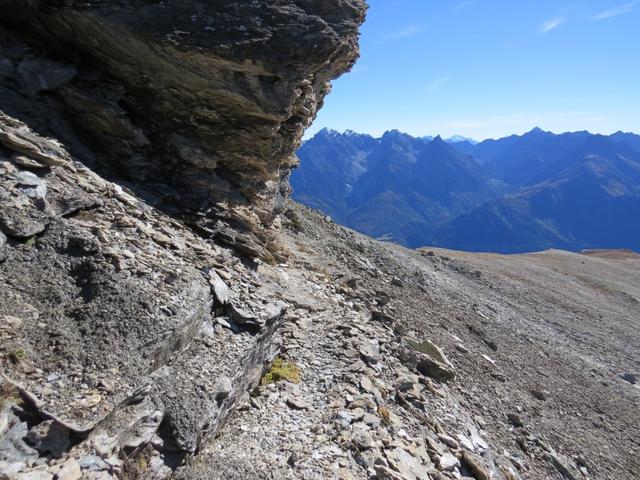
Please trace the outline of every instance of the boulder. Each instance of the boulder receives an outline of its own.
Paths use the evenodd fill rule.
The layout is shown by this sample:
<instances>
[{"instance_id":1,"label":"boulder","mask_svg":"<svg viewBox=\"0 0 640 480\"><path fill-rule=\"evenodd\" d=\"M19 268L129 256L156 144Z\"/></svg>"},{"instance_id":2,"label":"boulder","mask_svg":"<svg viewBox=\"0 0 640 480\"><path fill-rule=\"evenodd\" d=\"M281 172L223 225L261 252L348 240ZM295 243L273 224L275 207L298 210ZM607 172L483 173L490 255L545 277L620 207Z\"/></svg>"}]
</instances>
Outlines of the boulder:
<instances>
[{"instance_id":1,"label":"boulder","mask_svg":"<svg viewBox=\"0 0 640 480\"><path fill-rule=\"evenodd\" d=\"M442 349L429 340L426 340L420 343L409 339L408 344L402 353L401 358L404 363L416 369L422 374L438 381L445 382L455 379L455 369L442 350Z\"/></svg>"}]
</instances>

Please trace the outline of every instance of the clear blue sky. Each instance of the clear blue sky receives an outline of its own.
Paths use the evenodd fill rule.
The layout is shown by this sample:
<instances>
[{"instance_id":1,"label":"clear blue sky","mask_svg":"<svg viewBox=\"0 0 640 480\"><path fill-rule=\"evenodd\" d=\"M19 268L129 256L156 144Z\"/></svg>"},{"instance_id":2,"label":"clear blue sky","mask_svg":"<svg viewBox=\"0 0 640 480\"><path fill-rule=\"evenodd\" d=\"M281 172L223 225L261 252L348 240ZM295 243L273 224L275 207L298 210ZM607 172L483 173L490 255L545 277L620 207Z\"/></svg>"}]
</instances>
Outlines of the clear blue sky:
<instances>
[{"instance_id":1,"label":"clear blue sky","mask_svg":"<svg viewBox=\"0 0 640 480\"><path fill-rule=\"evenodd\" d=\"M620 130L640 133L640 0L370 0L368 18L362 29L361 58L352 72L335 81L333 90L307 137L326 126L340 131L348 129L378 135L389 129L398 129L416 136L439 134L446 136L457 134L483 139L525 132L536 126L556 132L583 130L607 134Z\"/></svg>"}]
</instances>

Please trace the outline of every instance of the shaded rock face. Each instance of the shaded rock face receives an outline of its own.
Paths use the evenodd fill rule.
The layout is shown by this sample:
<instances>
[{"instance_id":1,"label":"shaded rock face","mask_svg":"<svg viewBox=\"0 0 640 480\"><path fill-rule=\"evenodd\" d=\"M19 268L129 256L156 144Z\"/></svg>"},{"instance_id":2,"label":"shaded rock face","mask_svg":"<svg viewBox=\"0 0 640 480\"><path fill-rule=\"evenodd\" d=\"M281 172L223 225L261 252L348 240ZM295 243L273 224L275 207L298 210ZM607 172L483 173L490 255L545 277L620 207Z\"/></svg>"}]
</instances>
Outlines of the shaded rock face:
<instances>
[{"instance_id":1,"label":"shaded rock face","mask_svg":"<svg viewBox=\"0 0 640 480\"><path fill-rule=\"evenodd\" d=\"M1 0L0 11L0 100L6 112L26 122L37 131L61 138L79 159L109 176L128 181L151 202L166 209L199 214L199 223L211 233L220 233L221 240L244 245L250 251L252 240L242 240L224 230L229 225L242 232L259 232L271 224L289 190L287 176L297 161L294 153L305 128L311 123L330 88L329 81L349 69L358 55L357 31L364 18L365 6L363 0L239 2L225 0L165 2L130 0L107 2ZM258 243L268 243L258 234ZM209 220L201 219L203 211Z\"/></svg>"}]
</instances>

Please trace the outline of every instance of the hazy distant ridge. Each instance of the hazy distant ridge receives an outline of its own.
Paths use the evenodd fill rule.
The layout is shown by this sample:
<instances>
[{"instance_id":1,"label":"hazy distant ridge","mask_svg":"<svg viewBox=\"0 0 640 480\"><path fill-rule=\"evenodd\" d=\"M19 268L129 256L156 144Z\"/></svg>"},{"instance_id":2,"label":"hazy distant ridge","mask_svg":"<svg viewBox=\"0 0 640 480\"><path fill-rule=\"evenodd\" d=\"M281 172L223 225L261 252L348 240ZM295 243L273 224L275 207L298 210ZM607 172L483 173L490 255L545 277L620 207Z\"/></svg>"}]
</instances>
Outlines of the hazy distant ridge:
<instances>
[{"instance_id":1,"label":"hazy distant ridge","mask_svg":"<svg viewBox=\"0 0 640 480\"><path fill-rule=\"evenodd\" d=\"M557 135L537 128L523 135L479 142L460 137L447 139L427 137L417 138L393 130L378 138L349 131L342 134L331 130L323 130L303 145L298 153L302 166L292 174L293 197L300 201L323 211L345 225L375 237L389 239L412 247L430 245L475 251L517 252L557 248L576 250L587 248L628 248L640 250L640 154L640 135L619 132L609 136L595 135L585 131Z\"/></svg>"}]
</instances>

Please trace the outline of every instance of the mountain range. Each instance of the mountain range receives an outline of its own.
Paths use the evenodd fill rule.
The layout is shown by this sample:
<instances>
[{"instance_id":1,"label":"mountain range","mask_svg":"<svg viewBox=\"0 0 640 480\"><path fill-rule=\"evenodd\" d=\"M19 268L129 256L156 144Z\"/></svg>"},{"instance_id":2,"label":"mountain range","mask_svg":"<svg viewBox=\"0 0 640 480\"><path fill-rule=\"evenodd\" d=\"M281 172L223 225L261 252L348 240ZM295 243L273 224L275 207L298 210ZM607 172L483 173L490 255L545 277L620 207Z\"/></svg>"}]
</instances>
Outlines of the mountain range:
<instances>
[{"instance_id":1,"label":"mountain range","mask_svg":"<svg viewBox=\"0 0 640 480\"><path fill-rule=\"evenodd\" d=\"M411 247L434 246L463 250L514 253L558 248L575 251L596 248L627 248L640 251L640 135L620 132L606 136L585 131L556 134L536 128L526 134L476 142L468 138L414 137L395 130L387 132L379 138L350 131L343 133L325 129L304 143L298 152L302 164L291 176L294 198L333 217L336 221L373 237L396 242Z\"/></svg>"}]
</instances>

